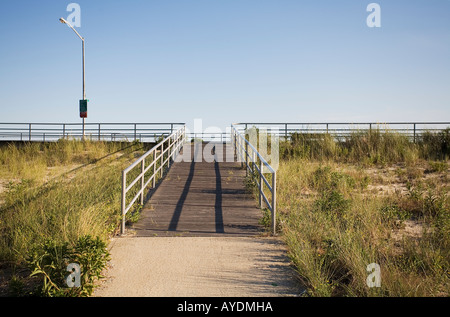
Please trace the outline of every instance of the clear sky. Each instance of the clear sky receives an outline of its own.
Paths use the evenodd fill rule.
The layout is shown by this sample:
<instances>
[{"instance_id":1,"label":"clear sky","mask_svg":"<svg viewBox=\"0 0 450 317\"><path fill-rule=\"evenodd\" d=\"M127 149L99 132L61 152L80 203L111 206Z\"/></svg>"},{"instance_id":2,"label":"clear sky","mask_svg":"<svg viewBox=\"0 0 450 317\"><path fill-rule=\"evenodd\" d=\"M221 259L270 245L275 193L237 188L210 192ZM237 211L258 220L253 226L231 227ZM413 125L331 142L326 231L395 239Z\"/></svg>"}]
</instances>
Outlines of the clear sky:
<instances>
[{"instance_id":1,"label":"clear sky","mask_svg":"<svg viewBox=\"0 0 450 317\"><path fill-rule=\"evenodd\" d=\"M224 127L233 122L326 122L450 121L450 0L217 0L78 0L81 10L81 27L76 29L86 40L86 90L89 101L87 122L185 122L191 125L195 118L203 118L203 127L212 126ZM68 18L67 5L72 1L52 0L2 0L0 4L0 83L1 105L0 122L80 122L78 100L82 98L81 77L81 42L72 30L58 21L60 17ZM365 22L369 14L365 9L373 1L381 6L381 28L369 28Z\"/></svg>"}]
</instances>

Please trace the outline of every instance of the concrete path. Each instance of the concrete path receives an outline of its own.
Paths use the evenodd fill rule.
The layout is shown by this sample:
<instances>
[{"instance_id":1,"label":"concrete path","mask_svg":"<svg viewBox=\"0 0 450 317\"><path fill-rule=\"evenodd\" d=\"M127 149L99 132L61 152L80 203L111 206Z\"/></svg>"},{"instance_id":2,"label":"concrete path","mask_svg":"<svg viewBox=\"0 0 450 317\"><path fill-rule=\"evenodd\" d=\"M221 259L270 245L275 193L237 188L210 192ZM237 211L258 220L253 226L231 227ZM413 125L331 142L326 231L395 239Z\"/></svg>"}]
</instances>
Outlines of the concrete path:
<instances>
[{"instance_id":1,"label":"concrete path","mask_svg":"<svg viewBox=\"0 0 450 317\"><path fill-rule=\"evenodd\" d=\"M112 241L110 251L112 258L106 277L95 291L93 296L104 297L254 297L297 296L303 291L296 281L295 274L286 255L286 251L282 243L277 238L251 237L119 237Z\"/></svg>"}]
</instances>

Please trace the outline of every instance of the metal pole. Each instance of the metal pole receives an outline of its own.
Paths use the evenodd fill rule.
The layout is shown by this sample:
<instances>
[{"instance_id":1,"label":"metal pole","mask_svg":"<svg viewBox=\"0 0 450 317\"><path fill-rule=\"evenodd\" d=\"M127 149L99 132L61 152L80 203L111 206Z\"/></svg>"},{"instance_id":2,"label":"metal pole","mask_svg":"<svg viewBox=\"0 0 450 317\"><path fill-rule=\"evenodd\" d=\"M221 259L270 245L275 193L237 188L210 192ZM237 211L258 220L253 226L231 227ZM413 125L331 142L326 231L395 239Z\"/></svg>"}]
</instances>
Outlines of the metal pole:
<instances>
[{"instance_id":1,"label":"metal pole","mask_svg":"<svg viewBox=\"0 0 450 317\"><path fill-rule=\"evenodd\" d=\"M272 231L275 236L276 232L276 172L273 172L272 175L272 217Z\"/></svg>"},{"instance_id":2,"label":"metal pole","mask_svg":"<svg viewBox=\"0 0 450 317\"><path fill-rule=\"evenodd\" d=\"M245 156L246 168L245 166L246 170L246 176L248 176L248 164L249 166L248 159L248 144L249 143L245 142Z\"/></svg>"},{"instance_id":3,"label":"metal pole","mask_svg":"<svg viewBox=\"0 0 450 317\"><path fill-rule=\"evenodd\" d=\"M263 164L262 160L260 160L259 169L260 169L259 182L259 204L261 210L263 207L263 200L262 196L263 188Z\"/></svg>"},{"instance_id":4,"label":"metal pole","mask_svg":"<svg viewBox=\"0 0 450 317\"><path fill-rule=\"evenodd\" d=\"M153 188L155 188L156 182L156 161L157 151L156 149L153 153L153 167L154 165L153 170Z\"/></svg>"},{"instance_id":5,"label":"metal pole","mask_svg":"<svg viewBox=\"0 0 450 317\"><path fill-rule=\"evenodd\" d=\"M141 190L140 201L141 205L143 205L144 199L144 190L145 178L144 180L145 174L144 172L145 168L145 157L141 162L141 171L142 175L141 180Z\"/></svg>"},{"instance_id":6,"label":"metal pole","mask_svg":"<svg viewBox=\"0 0 450 317\"><path fill-rule=\"evenodd\" d=\"M163 176L163 168L164 170L163 166L164 162L163 164L164 158L164 144L162 141L161 146L161 155L160 166L161 170L160 175L162 179Z\"/></svg>"},{"instance_id":7,"label":"metal pole","mask_svg":"<svg viewBox=\"0 0 450 317\"><path fill-rule=\"evenodd\" d=\"M168 156L167 161L168 159L168 168L170 168L171 159L171 155L172 137L169 137L168 142Z\"/></svg>"},{"instance_id":8,"label":"metal pole","mask_svg":"<svg viewBox=\"0 0 450 317\"><path fill-rule=\"evenodd\" d=\"M85 41L83 37L82 39L82 86L83 100L87 99L86 98L85 83ZM84 141L85 137L85 119L83 116L82 121L82 138Z\"/></svg>"},{"instance_id":9,"label":"metal pole","mask_svg":"<svg viewBox=\"0 0 450 317\"><path fill-rule=\"evenodd\" d=\"M126 175L125 171L122 171L122 192L121 203L122 219L121 230L121 234L125 234L125 219L126 213L125 215L126 203L126 191L125 193L126 187Z\"/></svg>"},{"instance_id":10,"label":"metal pole","mask_svg":"<svg viewBox=\"0 0 450 317\"><path fill-rule=\"evenodd\" d=\"M77 32L73 26L64 19L60 17L60 22L65 24L73 30L76 34L82 41L82 99L84 100L86 99L85 86L85 41L83 37ZM85 125L85 118L82 118L82 139L84 140L85 133L84 129Z\"/></svg>"}]
</instances>

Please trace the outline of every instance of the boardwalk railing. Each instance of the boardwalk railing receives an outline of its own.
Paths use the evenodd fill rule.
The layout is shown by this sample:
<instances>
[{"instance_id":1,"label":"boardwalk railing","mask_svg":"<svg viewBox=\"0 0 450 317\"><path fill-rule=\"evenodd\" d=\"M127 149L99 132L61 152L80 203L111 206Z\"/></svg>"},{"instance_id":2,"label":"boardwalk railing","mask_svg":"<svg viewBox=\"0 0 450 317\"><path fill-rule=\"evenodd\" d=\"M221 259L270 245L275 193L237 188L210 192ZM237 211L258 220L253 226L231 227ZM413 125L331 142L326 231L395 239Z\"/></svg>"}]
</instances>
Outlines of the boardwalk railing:
<instances>
[{"instance_id":1,"label":"boardwalk railing","mask_svg":"<svg viewBox=\"0 0 450 317\"><path fill-rule=\"evenodd\" d=\"M234 123L233 125L241 132L253 127L271 129L277 131L277 135L281 138L288 140L293 133L307 133L311 134L328 133L338 138L344 138L350 136L353 132L369 131L377 129L399 133L409 137L411 141L415 142L419 136L425 132L438 132L450 127L450 122L389 122L383 123L379 122L343 123L273 123L254 123L249 122L245 123Z\"/></svg>"},{"instance_id":2,"label":"boardwalk railing","mask_svg":"<svg viewBox=\"0 0 450 317\"><path fill-rule=\"evenodd\" d=\"M125 234L126 215L140 197L140 204L143 205L144 201L144 192L151 181L154 188L156 184L156 180L158 173L162 179L166 167L168 169L179 153L186 139L185 125L171 134L148 151L122 172L122 195L121 202L122 220L121 233ZM135 195L128 203L127 198L128 191ZM127 184L127 176L130 174L129 184ZM146 176L148 177L146 181ZM136 184L138 184L136 189Z\"/></svg>"},{"instance_id":3,"label":"boardwalk railing","mask_svg":"<svg viewBox=\"0 0 450 317\"><path fill-rule=\"evenodd\" d=\"M184 125L184 123L85 123L85 138L90 140L115 141L130 141L139 140L143 142L153 142L162 135L166 136L172 134L175 130ZM0 141L55 141L66 138L81 139L83 130L82 123L0 123Z\"/></svg>"},{"instance_id":4,"label":"boardwalk railing","mask_svg":"<svg viewBox=\"0 0 450 317\"><path fill-rule=\"evenodd\" d=\"M242 134L233 124L231 127L231 140L234 147L237 158L241 163L246 165L246 170L254 179L258 186L259 198L259 205L261 209L264 207L263 201L265 203L271 212L271 229L273 234L276 234L276 172L266 160L258 151L253 144L248 141L245 136L246 131ZM266 197L264 185L269 191L271 197ZM271 182L266 178L265 174L271 174Z\"/></svg>"}]
</instances>

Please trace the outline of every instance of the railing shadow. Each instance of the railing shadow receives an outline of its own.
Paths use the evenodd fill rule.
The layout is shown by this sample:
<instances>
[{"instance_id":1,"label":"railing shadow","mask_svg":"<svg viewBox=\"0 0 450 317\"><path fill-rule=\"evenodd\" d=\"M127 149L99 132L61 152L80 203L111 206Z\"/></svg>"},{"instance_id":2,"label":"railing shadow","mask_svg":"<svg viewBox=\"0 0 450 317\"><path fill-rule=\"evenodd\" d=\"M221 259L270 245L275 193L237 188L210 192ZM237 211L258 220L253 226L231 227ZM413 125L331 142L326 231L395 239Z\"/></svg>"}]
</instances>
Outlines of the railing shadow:
<instances>
[{"instance_id":1,"label":"railing shadow","mask_svg":"<svg viewBox=\"0 0 450 317\"><path fill-rule=\"evenodd\" d=\"M217 157L215 156L214 167L215 167L216 185L215 209L215 223L216 233L224 233L223 213L222 206L222 192L221 175L220 171L219 164L217 161ZM215 145L213 149L215 155Z\"/></svg>"},{"instance_id":2,"label":"railing shadow","mask_svg":"<svg viewBox=\"0 0 450 317\"><path fill-rule=\"evenodd\" d=\"M186 198L189 192L190 187L193 179L195 168L195 161L193 158L190 165L189 174L184 187L181 195L177 203L172 217L168 228L168 231L176 231L177 229L178 224L182 211ZM195 146L194 151L194 157L197 155L199 150L201 151L201 147Z\"/></svg>"}]
</instances>

